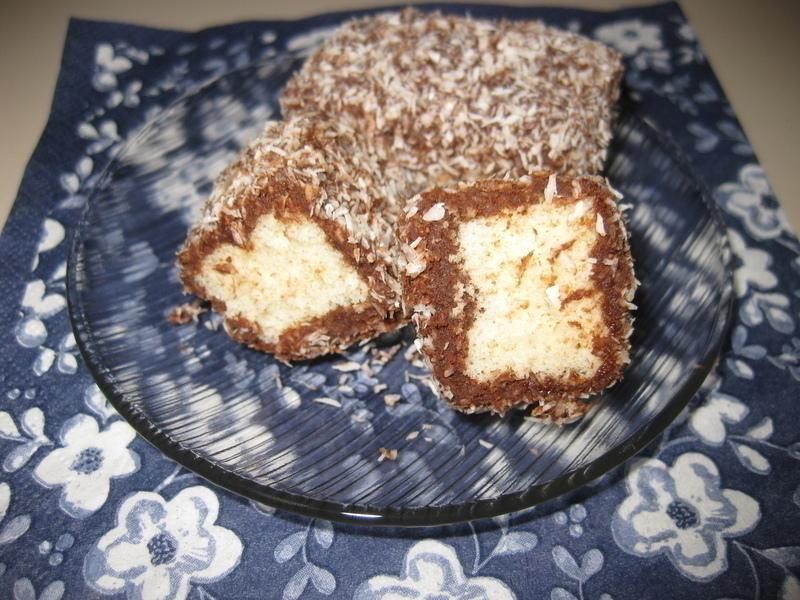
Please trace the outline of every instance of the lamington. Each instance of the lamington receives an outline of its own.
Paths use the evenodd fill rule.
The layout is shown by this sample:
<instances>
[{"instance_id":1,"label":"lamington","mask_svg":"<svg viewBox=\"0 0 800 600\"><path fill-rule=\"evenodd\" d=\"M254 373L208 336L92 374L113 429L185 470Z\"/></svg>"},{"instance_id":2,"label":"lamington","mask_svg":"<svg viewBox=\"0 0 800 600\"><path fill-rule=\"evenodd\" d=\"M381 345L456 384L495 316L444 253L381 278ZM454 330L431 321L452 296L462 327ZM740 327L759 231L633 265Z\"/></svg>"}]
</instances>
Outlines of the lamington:
<instances>
[{"instance_id":1,"label":"lamington","mask_svg":"<svg viewBox=\"0 0 800 600\"><path fill-rule=\"evenodd\" d=\"M224 316L225 329L233 339L286 361L306 359L341 350L350 345L402 325L395 228L400 206L398 196L408 193L403 188L404 174L381 162L364 137L342 124L299 117L268 123L260 136L219 176L199 221L192 227L178 255L179 276L186 291L211 302L214 310Z\"/></svg>"},{"instance_id":2,"label":"lamington","mask_svg":"<svg viewBox=\"0 0 800 600\"><path fill-rule=\"evenodd\" d=\"M410 8L399 12L382 13L346 22L312 54L287 84L280 101L285 115L307 114L346 121L369 137L392 161L415 175L418 193L433 185L506 176L519 177L541 168L571 174L596 174L601 171L612 132L612 122L623 69L619 54L601 43L533 21L487 20L425 12Z\"/></svg>"},{"instance_id":3,"label":"lamington","mask_svg":"<svg viewBox=\"0 0 800 600\"><path fill-rule=\"evenodd\" d=\"M590 404L584 400L619 381L629 357L633 301L636 285L626 229L617 204L618 195L602 178L591 176L573 178L540 171L516 181L490 180L433 189L413 198L399 226L403 257L403 299L417 326L416 346L426 360L443 397L459 411L503 413L512 408L533 405L531 415L558 422L569 422L582 416Z\"/></svg>"}]
</instances>

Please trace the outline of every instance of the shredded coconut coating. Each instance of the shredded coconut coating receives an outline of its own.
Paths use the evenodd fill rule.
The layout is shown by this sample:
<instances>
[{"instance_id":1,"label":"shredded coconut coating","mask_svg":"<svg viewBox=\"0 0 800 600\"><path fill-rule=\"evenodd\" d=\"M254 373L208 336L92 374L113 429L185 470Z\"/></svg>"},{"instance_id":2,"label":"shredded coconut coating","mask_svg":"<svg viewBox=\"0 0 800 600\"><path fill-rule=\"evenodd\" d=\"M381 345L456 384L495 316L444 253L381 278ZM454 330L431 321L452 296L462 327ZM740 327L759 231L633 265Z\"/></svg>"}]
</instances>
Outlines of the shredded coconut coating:
<instances>
[{"instance_id":1,"label":"shredded coconut coating","mask_svg":"<svg viewBox=\"0 0 800 600\"><path fill-rule=\"evenodd\" d=\"M541 168L572 174L599 174L610 138L614 104L618 96L622 67L619 55L608 47L579 35L551 28L534 21L480 20L408 9L348 21L312 55L287 85L281 100L284 114L334 115L367 133L380 157L415 174L417 193L433 184L504 176L519 177Z\"/></svg>"},{"instance_id":2,"label":"shredded coconut coating","mask_svg":"<svg viewBox=\"0 0 800 600\"><path fill-rule=\"evenodd\" d=\"M303 117L269 123L262 132L218 178L200 219L190 231L178 257L181 279L186 290L211 301L215 309L226 317L226 329L235 339L288 360L307 358L341 350L358 340L368 338L399 325L400 289L396 264L397 244L393 226L398 217L403 176L392 167L381 163L363 136L359 136L343 124L323 123ZM369 286L368 306L359 306L330 316L337 322L320 321L302 331L286 332L278 343L263 339L254 323L244 322L235 315L226 314L225 298L212 298L197 280L204 259L223 243L246 248L258 218L269 212L279 219L308 218L321 225L330 244L345 255Z\"/></svg>"}]
</instances>

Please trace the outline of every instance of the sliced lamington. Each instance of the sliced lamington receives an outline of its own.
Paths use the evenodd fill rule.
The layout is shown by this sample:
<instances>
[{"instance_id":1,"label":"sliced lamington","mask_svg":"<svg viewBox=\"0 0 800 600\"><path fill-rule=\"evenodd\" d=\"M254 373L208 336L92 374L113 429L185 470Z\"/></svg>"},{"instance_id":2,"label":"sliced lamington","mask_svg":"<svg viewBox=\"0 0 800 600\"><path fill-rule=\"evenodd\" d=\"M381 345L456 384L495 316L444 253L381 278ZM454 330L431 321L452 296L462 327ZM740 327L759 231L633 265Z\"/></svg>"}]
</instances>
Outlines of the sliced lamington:
<instances>
[{"instance_id":1,"label":"sliced lamington","mask_svg":"<svg viewBox=\"0 0 800 600\"><path fill-rule=\"evenodd\" d=\"M224 316L226 330L236 340L285 360L303 359L341 350L355 342L399 326L400 304L393 225L398 213L396 184L404 179L374 157L362 138L340 125L298 118L282 122L269 122L264 131L219 177L199 222L192 228L178 256L179 275L186 291L211 301L213 308Z\"/></svg>"},{"instance_id":2,"label":"sliced lamington","mask_svg":"<svg viewBox=\"0 0 800 600\"><path fill-rule=\"evenodd\" d=\"M433 185L509 175L519 177L541 168L575 174L599 174L611 136L614 105L618 97L622 68L619 54L600 43L532 21L481 20L408 9L401 12L382 13L347 22L313 53L286 86L281 101L284 114L336 115L368 134L386 158L418 175L418 192Z\"/></svg>"},{"instance_id":3,"label":"sliced lamington","mask_svg":"<svg viewBox=\"0 0 800 600\"><path fill-rule=\"evenodd\" d=\"M534 405L532 415L562 422L580 417L589 406L584 399L616 383L629 359L629 337L632 331L631 303L636 286L626 231L612 189L599 177L568 178L546 173L537 173L518 181L489 180L447 189L435 189L414 197L399 227L404 256L404 300L417 326L417 347L427 359L444 398L460 411L502 413L515 406Z\"/></svg>"}]
</instances>

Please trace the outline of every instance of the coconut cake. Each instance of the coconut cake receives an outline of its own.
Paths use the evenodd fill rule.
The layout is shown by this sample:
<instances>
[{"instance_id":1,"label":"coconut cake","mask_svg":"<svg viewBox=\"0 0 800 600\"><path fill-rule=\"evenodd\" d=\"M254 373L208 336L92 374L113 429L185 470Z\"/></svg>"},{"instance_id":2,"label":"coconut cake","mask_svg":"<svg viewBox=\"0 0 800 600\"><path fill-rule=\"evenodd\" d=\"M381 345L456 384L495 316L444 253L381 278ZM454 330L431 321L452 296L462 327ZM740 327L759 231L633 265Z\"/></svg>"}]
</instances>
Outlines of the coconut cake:
<instances>
[{"instance_id":1,"label":"coconut cake","mask_svg":"<svg viewBox=\"0 0 800 600\"><path fill-rule=\"evenodd\" d=\"M549 27L538 21L476 19L408 8L400 12L381 13L346 22L312 54L287 84L280 101L285 115L306 114L347 121L371 138L387 159L416 175L418 193L435 184L506 176L519 177L541 168L575 174L596 174L601 171L612 132L612 124L623 68L619 54L605 45L573 33Z\"/></svg>"},{"instance_id":2,"label":"coconut cake","mask_svg":"<svg viewBox=\"0 0 800 600\"><path fill-rule=\"evenodd\" d=\"M402 323L394 228L399 206L397 185L403 178L374 158L362 138L343 125L300 118L268 123L264 130L218 178L199 222L191 229L178 256L180 278L186 291L210 301L215 311L223 315L226 331L236 340L289 361L340 351L353 343L392 329Z\"/></svg>"},{"instance_id":3,"label":"coconut cake","mask_svg":"<svg viewBox=\"0 0 800 600\"><path fill-rule=\"evenodd\" d=\"M532 415L562 422L579 418L589 406L584 399L616 383L629 359L633 301L636 285L626 231L613 191L602 178L586 176L570 178L550 173L537 173L516 181L490 180L431 190L413 198L399 226L403 255L403 299L417 326L417 347L428 362L443 398L460 411L505 413L509 408L533 405Z\"/></svg>"}]
</instances>

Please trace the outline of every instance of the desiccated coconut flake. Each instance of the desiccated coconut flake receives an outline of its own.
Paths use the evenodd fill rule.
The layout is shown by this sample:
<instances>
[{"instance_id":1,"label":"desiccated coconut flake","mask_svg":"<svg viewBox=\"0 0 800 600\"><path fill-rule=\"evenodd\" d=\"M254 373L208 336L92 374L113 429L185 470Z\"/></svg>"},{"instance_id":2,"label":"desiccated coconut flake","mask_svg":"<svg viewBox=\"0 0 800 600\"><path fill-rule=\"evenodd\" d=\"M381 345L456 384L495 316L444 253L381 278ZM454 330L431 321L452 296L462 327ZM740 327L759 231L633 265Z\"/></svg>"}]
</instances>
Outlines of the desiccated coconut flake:
<instances>
[{"instance_id":1,"label":"desiccated coconut flake","mask_svg":"<svg viewBox=\"0 0 800 600\"><path fill-rule=\"evenodd\" d=\"M382 462L384 460L392 460L392 461L396 460L399 451L396 449L389 449L381 447L378 450L379 455L378 462Z\"/></svg>"},{"instance_id":2,"label":"desiccated coconut flake","mask_svg":"<svg viewBox=\"0 0 800 600\"><path fill-rule=\"evenodd\" d=\"M557 179L555 174L551 174L548 179L548 181L544 189L544 196L545 202L551 202L557 193Z\"/></svg>"},{"instance_id":3,"label":"desiccated coconut flake","mask_svg":"<svg viewBox=\"0 0 800 600\"><path fill-rule=\"evenodd\" d=\"M445 215L445 208L444 203L440 202L435 204L424 213L422 217L423 221L431 222L441 220Z\"/></svg>"},{"instance_id":4,"label":"desiccated coconut flake","mask_svg":"<svg viewBox=\"0 0 800 600\"><path fill-rule=\"evenodd\" d=\"M405 439L409 441L416 439L419 435L419 431L410 431L406 436Z\"/></svg>"},{"instance_id":5,"label":"desiccated coconut flake","mask_svg":"<svg viewBox=\"0 0 800 600\"><path fill-rule=\"evenodd\" d=\"M426 267L426 263L419 261L411 262L406 264L405 269L406 274L411 277L415 277L424 271Z\"/></svg>"},{"instance_id":6,"label":"desiccated coconut flake","mask_svg":"<svg viewBox=\"0 0 800 600\"><path fill-rule=\"evenodd\" d=\"M571 214L568 218L568 220L578 220L587 212L588 208L587 202L583 200L579 200L574 206L573 212Z\"/></svg>"},{"instance_id":7,"label":"desiccated coconut flake","mask_svg":"<svg viewBox=\"0 0 800 600\"><path fill-rule=\"evenodd\" d=\"M619 200L625 197L624 196L621 192L617 190L612 186L607 178L606 177L605 181L608 188L612 195L618 200Z\"/></svg>"},{"instance_id":8,"label":"desiccated coconut flake","mask_svg":"<svg viewBox=\"0 0 800 600\"><path fill-rule=\"evenodd\" d=\"M479 439L479 444L485 448L489 449L493 449L495 445L483 439Z\"/></svg>"},{"instance_id":9,"label":"desiccated coconut flake","mask_svg":"<svg viewBox=\"0 0 800 600\"><path fill-rule=\"evenodd\" d=\"M606 236L606 232L602 215L601 216L598 212L596 222L596 232L602 236Z\"/></svg>"}]
</instances>

